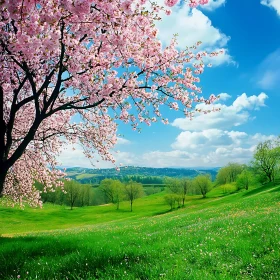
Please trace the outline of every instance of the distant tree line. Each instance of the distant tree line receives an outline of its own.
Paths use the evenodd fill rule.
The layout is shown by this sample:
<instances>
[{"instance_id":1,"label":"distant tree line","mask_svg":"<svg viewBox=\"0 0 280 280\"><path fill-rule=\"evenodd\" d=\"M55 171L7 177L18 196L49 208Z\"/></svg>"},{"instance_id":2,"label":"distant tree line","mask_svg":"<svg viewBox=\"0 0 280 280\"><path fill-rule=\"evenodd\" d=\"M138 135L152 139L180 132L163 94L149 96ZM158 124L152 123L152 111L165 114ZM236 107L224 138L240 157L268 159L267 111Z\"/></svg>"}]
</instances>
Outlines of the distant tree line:
<instances>
[{"instance_id":1,"label":"distant tree line","mask_svg":"<svg viewBox=\"0 0 280 280\"><path fill-rule=\"evenodd\" d=\"M193 178L201 173L205 173L209 174L214 178L217 174L216 170L199 170L179 168L156 168L134 167L122 167L120 172L118 172L114 169L94 169L72 168L67 168L68 178L74 179L81 183L86 184L99 185L102 180L110 178L110 179L119 180L122 182L127 182L131 180L146 185L146 184L150 185L163 184L164 177L180 178L189 177ZM83 178L82 174L89 175L84 177Z\"/></svg>"},{"instance_id":2,"label":"distant tree line","mask_svg":"<svg viewBox=\"0 0 280 280\"><path fill-rule=\"evenodd\" d=\"M43 202L48 202L62 205L66 205L73 209L73 207L79 207L112 203L116 205L116 209L120 209L120 203L125 200L129 201L132 212L134 200L144 195L151 195L165 190L166 194L164 198L165 203L168 204L171 210L175 208L184 207L187 199L187 195L199 194L205 199L208 192L217 186L224 186L224 193L227 186L233 186L237 190L243 189L248 190L252 185L274 182L280 178L280 142L278 138L277 140L269 140L259 143L254 153L252 161L248 165L237 163L229 163L218 170L215 180L212 182L213 174L202 171L195 177L168 177L133 175L122 176L119 180L115 178L104 178L99 185L87 184L82 184L74 180L65 180L64 190L57 190L53 192L44 193L44 186L36 183L36 187L42 192L42 198Z\"/></svg>"},{"instance_id":3,"label":"distant tree line","mask_svg":"<svg viewBox=\"0 0 280 280\"><path fill-rule=\"evenodd\" d=\"M219 169L215 181L211 182L211 174L201 174L193 178L167 178L165 182L168 192L164 197L165 201L170 207L171 210L177 207L184 207L187 195L197 194L201 194L202 198L206 198L207 193L213 188L217 186L225 186L224 190L226 193L226 186L230 185L234 186L234 189L238 191L242 189L248 190L252 186L256 186L259 184L275 182L275 181L280 179L280 140L278 139L264 141L258 144L254 153L253 158L249 164L229 163L225 166Z\"/></svg>"},{"instance_id":4,"label":"distant tree line","mask_svg":"<svg viewBox=\"0 0 280 280\"><path fill-rule=\"evenodd\" d=\"M118 210L120 206L120 202L126 200L130 202L130 209L132 212L133 204L136 199L145 195L144 189L142 184L131 180L127 182L123 183L118 180L109 179L105 179L101 182L100 187L94 188L90 185L86 184L81 184L74 180L65 180L63 189L57 189L52 192L44 192L44 185L36 183L35 187L41 191L43 203L49 202L50 203L69 206L71 210L75 207L81 207L86 206L99 205L109 203L115 204Z\"/></svg>"},{"instance_id":5,"label":"distant tree line","mask_svg":"<svg viewBox=\"0 0 280 280\"><path fill-rule=\"evenodd\" d=\"M254 153L251 161L248 165L236 163L230 163L224 167L219 170L216 179L216 184L221 185L231 183L235 183L238 190L243 189L248 190L250 186L259 183L267 183L274 182L280 179L280 142L278 138L273 140L267 140L258 144Z\"/></svg>"},{"instance_id":6,"label":"distant tree line","mask_svg":"<svg viewBox=\"0 0 280 280\"><path fill-rule=\"evenodd\" d=\"M65 180L63 189L56 188L53 192L44 192L44 185L37 183L35 183L35 187L41 191L41 196L43 203L49 202L50 203L70 206L72 210L74 206L75 207L80 207L94 205L94 190L91 185L85 184L81 184L73 180Z\"/></svg>"}]
</instances>

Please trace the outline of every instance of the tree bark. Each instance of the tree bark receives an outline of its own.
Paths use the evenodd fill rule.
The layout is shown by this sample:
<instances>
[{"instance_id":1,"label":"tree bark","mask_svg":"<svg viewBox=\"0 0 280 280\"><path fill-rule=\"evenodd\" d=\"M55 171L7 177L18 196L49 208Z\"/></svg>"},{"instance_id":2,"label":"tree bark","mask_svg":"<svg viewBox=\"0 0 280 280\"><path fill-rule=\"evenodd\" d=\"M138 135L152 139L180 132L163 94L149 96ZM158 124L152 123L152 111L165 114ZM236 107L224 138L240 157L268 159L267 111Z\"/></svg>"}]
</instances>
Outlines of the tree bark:
<instances>
[{"instance_id":1,"label":"tree bark","mask_svg":"<svg viewBox=\"0 0 280 280\"><path fill-rule=\"evenodd\" d=\"M0 84L0 197L2 194L3 188L4 186L5 178L7 174L7 171L3 168L3 164L5 159L5 140L6 124L4 120L4 94L2 86Z\"/></svg>"},{"instance_id":2,"label":"tree bark","mask_svg":"<svg viewBox=\"0 0 280 280\"><path fill-rule=\"evenodd\" d=\"M3 192L5 179L7 174L7 171L4 171L0 170L0 196L1 198L3 194L2 194Z\"/></svg>"}]
</instances>

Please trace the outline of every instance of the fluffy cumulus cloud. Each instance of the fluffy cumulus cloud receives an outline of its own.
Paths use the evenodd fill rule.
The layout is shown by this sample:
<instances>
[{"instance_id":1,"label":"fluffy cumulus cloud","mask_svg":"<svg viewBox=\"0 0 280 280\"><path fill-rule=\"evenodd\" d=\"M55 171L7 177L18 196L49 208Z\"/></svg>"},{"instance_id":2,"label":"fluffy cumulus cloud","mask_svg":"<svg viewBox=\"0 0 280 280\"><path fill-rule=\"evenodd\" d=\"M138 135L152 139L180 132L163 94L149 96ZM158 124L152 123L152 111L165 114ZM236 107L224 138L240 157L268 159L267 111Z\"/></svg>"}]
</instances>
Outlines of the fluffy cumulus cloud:
<instances>
[{"instance_id":1,"label":"fluffy cumulus cloud","mask_svg":"<svg viewBox=\"0 0 280 280\"><path fill-rule=\"evenodd\" d=\"M252 158L253 154L258 143L270 139L276 138L276 135L251 134L238 130L238 126L247 122L252 119L254 110L258 110L265 105L267 95L263 92L258 95L249 96L244 93L233 100L231 104L227 105L222 104L222 101L228 100L232 97L227 93L221 93L219 104L214 104L221 109L221 111L205 115L203 114L198 115L191 121L188 119L177 119L171 124L181 130L173 142L165 151L154 149L147 152L141 153L142 149L139 143L139 149L131 152L125 151L125 147L130 146L130 141L123 138L118 138L118 143L115 149L121 149L121 152L113 152L117 165L122 165L124 166L131 165L153 167L210 167L222 166L230 162L248 163ZM99 156L95 157L91 161L84 156L82 148L76 144L74 151L70 145L60 156L59 161L65 166L74 166L103 168L114 167L111 163L102 161ZM200 109L207 105L199 104L196 109Z\"/></svg>"},{"instance_id":2,"label":"fluffy cumulus cloud","mask_svg":"<svg viewBox=\"0 0 280 280\"><path fill-rule=\"evenodd\" d=\"M213 105L198 104L196 107L197 110L202 110L206 108L211 109L211 105L213 107L220 108L220 111L209 114L203 114L197 113L192 121L187 118L178 118L173 121L172 125L179 128L183 130L194 131L200 131L208 129L213 129L217 128L222 129L228 129L239 126L247 122L250 118L250 111L257 110L261 107L265 106L265 100L269 97L263 92L258 95L246 96L248 94L244 93L235 99L232 104L228 106L220 103ZM222 100L223 100L229 96L222 92L221 96Z\"/></svg>"},{"instance_id":3,"label":"fluffy cumulus cloud","mask_svg":"<svg viewBox=\"0 0 280 280\"><path fill-rule=\"evenodd\" d=\"M217 129L211 129L198 132L192 132L186 131L179 134L175 141L172 145L172 148L179 150L185 151L189 151L193 150L205 152L211 150L216 150L228 148L241 148L239 147L248 148L255 147L255 145L261 141L274 138L274 135L267 136L259 134L250 135L244 132L238 131L225 131Z\"/></svg>"},{"instance_id":4,"label":"fluffy cumulus cloud","mask_svg":"<svg viewBox=\"0 0 280 280\"><path fill-rule=\"evenodd\" d=\"M209 58L208 63L210 62L214 65L219 65L226 62L228 63L233 62L233 60L228 51L227 46L230 37L221 32L221 31L212 25L210 18L205 15L202 10L196 9L190 9L186 3L177 5L172 8L172 14L169 16L162 16L162 20L156 24L159 30L159 37L163 43L163 44L168 45L175 34L178 34L177 40L179 48L184 49L185 47L195 45L198 41L202 41L201 48L209 52L222 50L225 52L217 57ZM226 2L222 0L214 1L212 0L205 8L213 10ZM160 5L162 1L157 1Z\"/></svg>"},{"instance_id":5,"label":"fluffy cumulus cloud","mask_svg":"<svg viewBox=\"0 0 280 280\"><path fill-rule=\"evenodd\" d=\"M217 147L221 146L226 145L233 142L234 141L228 131L224 131L217 129L207 129L209 130L205 130L197 132L191 132L189 131L181 132L176 139L176 141L172 144L172 148L177 149L184 150L191 150L189 149L195 150L203 148L213 147ZM241 137L243 136L242 134Z\"/></svg>"},{"instance_id":6,"label":"fluffy cumulus cloud","mask_svg":"<svg viewBox=\"0 0 280 280\"><path fill-rule=\"evenodd\" d=\"M257 95L248 96L244 93L233 100L231 105L218 104L214 105L222 109L220 112L197 116L191 121L187 119L176 119L172 125L177 127L182 130L171 145L170 151L152 151L143 155L141 160L148 166L154 165L162 167L167 166L174 166L191 167L198 166L209 167L222 166L230 162L248 163L251 159L258 143L270 139L276 138L276 135L264 135L259 133L253 134L249 134L245 132L237 130L236 127L247 122L251 117L252 112L259 109L265 105L265 101L268 97L264 92ZM227 100L232 96L226 93L220 93L220 102ZM200 109L206 105L199 104L196 109Z\"/></svg>"},{"instance_id":7,"label":"fluffy cumulus cloud","mask_svg":"<svg viewBox=\"0 0 280 280\"><path fill-rule=\"evenodd\" d=\"M253 82L257 82L257 83L261 88L265 90L280 89L279 79L280 75L280 70L279 66L280 62L280 49L277 49L277 50L267 56L258 67L257 71L256 76L253 80Z\"/></svg>"},{"instance_id":8,"label":"fluffy cumulus cloud","mask_svg":"<svg viewBox=\"0 0 280 280\"><path fill-rule=\"evenodd\" d=\"M171 146L169 151L164 151L156 150L147 152L143 154L138 154L131 152L122 152L114 153L117 165L128 166L165 167L214 167L226 165L229 162L248 163L251 159L258 142L276 138L276 135L263 135L258 133L251 135L244 132L231 130L232 131L225 131L217 129L210 129L198 132L191 132L187 131L181 132ZM70 151L70 147L61 155L60 159L64 166L76 166L92 168L114 168L113 164L101 160L97 157L91 162L83 156L82 148L76 147L75 151Z\"/></svg>"},{"instance_id":9,"label":"fluffy cumulus cloud","mask_svg":"<svg viewBox=\"0 0 280 280\"><path fill-rule=\"evenodd\" d=\"M220 101L224 101L231 98L231 96L227 93L223 93L219 94L219 99Z\"/></svg>"},{"instance_id":10,"label":"fluffy cumulus cloud","mask_svg":"<svg viewBox=\"0 0 280 280\"><path fill-rule=\"evenodd\" d=\"M261 3L261 4L269 7L276 10L276 11L279 17L280 15L280 0L262 0Z\"/></svg>"},{"instance_id":11,"label":"fluffy cumulus cloud","mask_svg":"<svg viewBox=\"0 0 280 280\"><path fill-rule=\"evenodd\" d=\"M225 5L226 0L209 0L207 4L202 6L201 5L202 9L203 9L207 10L212 11L224 5Z\"/></svg>"},{"instance_id":12,"label":"fluffy cumulus cloud","mask_svg":"<svg viewBox=\"0 0 280 280\"><path fill-rule=\"evenodd\" d=\"M277 138L275 135L267 135L257 134L251 135L244 132L236 131L226 131L215 129L198 132L181 132L172 145L173 150L165 152L159 151L154 151L143 155L143 162L146 162L148 166L155 164L154 166L165 167L170 167L174 166L179 167L214 167L226 165L229 162L247 163L251 160L257 145L260 141Z\"/></svg>"}]
</instances>

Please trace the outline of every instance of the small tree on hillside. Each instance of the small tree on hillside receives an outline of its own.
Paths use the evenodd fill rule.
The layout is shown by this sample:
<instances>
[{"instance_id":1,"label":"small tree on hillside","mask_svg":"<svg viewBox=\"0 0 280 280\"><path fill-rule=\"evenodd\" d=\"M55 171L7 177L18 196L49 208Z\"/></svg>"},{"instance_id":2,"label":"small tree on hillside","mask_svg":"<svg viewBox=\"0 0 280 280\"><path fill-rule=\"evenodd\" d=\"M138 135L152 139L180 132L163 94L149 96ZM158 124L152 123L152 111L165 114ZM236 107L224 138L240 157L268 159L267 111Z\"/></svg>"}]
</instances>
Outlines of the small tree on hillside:
<instances>
[{"instance_id":1,"label":"small tree on hillside","mask_svg":"<svg viewBox=\"0 0 280 280\"><path fill-rule=\"evenodd\" d=\"M190 178L183 178L181 179L182 189L182 203L184 207L185 200L187 193L190 189L192 185L192 182Z\"/></svg>"},{"instance_id":2,"label":"small tree on hillside","mask_svg":"<svg viewBox=\"0 0 280 280\"><path fill-rule=\"evenodd\" d=\"M175 204L178 199L178 195L173 193L171 193L166 195L165 194L164 199L167 205L168 204L170 206L170 210L173 210L175 208Z\"/></svg>"},{"instance_id":3,"label":"small tree on hillside","mask_svg":"<svg viewBox=\"0 0 280 280\"><path fill-rule=\"evenodd\" d=\"M275 180L276 172L277 171L279 167L280 151L280 145L279 140L268 140L258 144L257 148L254 155L253 166L256 171L259 175L264 177L264 178L270 182L272 182Z\"/></svg>"},{"instance_id":4,"label":"small tree on hillside","mask_svg":"<svg viewBox=\"0 0 280 280\"><path fill-rule=\"evenodd\" d=\"M101 181L100 188L105 195L106 198L112 203L116 204L118 210L119 208L119 204L123 197L124 189L123 184L118 180L109 179L105 179Z\"/></svg>"},{"instance_id":5,"label":"small tree on hillside","mask_svg":"<svg viewBox=\"0 0 280 280\"><path fill-rule=\"evenodd\" d=\"M124 187L124 191L125 195L130 202L131 210L132 213L132 207L134 200L142 196L143 196L144 192L142 184L133 181L129 181Z\"/></svg>"},{"instance_id":6,"label":"small tree on hillside","mask_svg":"<svg viewBox=\"0 0 280 280\"><path fill-rule=\"evenodd\" d=\"M211 179L209 174L205 174L201 175L198 175L198 176L194 178L193 183L195 188L199 190L203 197L204 198L206 198L206 194L211 190L212 186L212 184Z\"/></svg>"},{"instance_id":7,"label":"small tree on hillside","mask_svg":"<svg viewBox=\"0 0 280 280\"><path fill-rule=\"evenodd\" d=\"M92 187L88 185L84 184L80 185L79 197L78 198L79 206L86 206L90 205L90 198L92 194Z\"/></svg>"},{"instance_id":8,"label":"small tree on hillside","mask_svg":"<svg viewBox=\"0 0 280 280\"><path fill-rule=\"evenodd\" d=\"M253 173L248 170L249 169L244 169L241 174L240 173L237 177L236 184L238 190L242 189L243 188L247 190L248 190L250 185L252 185L255 181Z\"/></svg>"},{"instance_id":9,"label":"small tree on hillside","mask_svg":"<svg viewBox=\"0 0 280 280\"><path fill-rule=\"evenodd\" d=\"M73 180L69 181L65 181L64 186L65 191L67 192L66 197L68 203L71 208L72 211L73 209L73 207L76 201L77 201L80 194L80 188L79 183Z\"/></svg>"},{"instance_id":10,"label":"small tree on hillside","mask_svg":"<svg viewBox=\"0 0 280 280\"><path fill-rule=\"evenodd\" d=\"M168 188L170 192L177 195L178 208L182 202L183 207L184 205L187 192L190 188L191 184L191 180L188 178L184 178L180 179L176 178L166 178L165 181L165 183Z\"/></svg>"},{"instance_id":11,"label":"small tree on hillside","mask_svg":"<svg viewBox=\"0 0 280 280\"><path fill-rule=\"evenodd\" d=\"M165 183L169 191L174 195L169 197L169 198L173 197L171 198L178 203L178 208L181 204L181 200L182 202L181 196L182 192L182 188L180 180L177 178L165 178Z\"/></svg>"},{"instance_id":12,"label":"small tree on hillside","mask_svg":"<svg viewBox=\"0 0 280 280\"><path fill-rule=\"evenodd\" d=\"M219 170L217 175L216 178L217 183L221 185L233 182L236 182L237 177L244 169L244 165L236 163L229 163L229 164Z\"/></svg>"}]
</instances>

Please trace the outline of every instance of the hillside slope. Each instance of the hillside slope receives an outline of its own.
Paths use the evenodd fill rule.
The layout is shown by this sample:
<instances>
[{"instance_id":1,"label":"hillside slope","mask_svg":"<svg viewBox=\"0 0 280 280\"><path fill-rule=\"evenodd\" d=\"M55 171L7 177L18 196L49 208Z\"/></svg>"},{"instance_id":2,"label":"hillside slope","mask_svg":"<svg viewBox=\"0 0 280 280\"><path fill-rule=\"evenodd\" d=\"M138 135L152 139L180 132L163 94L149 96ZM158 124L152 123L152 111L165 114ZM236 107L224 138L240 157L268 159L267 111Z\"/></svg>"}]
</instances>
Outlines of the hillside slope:
<instances>
[{"instance_id":1,"label":"hillside slope","mask_svg":"<svg viewBox=\"0 0 280 280\"><path fill-rule=\"evenodd\" d=\"M168 208L163 202L162 193L140 199L135 202L135 212L129 213L129 206L123 203L121 211L115 211L112 205L70 210L49 206L41 210L27 209L21 210L1 208L0 217L2 236L0 240L0 279L15 279L19 274L22 279L79 279L280 279L280 186L267 186L255 190L222 196L222 189L215 189L206 200L196 196L188 198L186 207L172 212L166 212ZM40 231L35 233L27 233L33 230ZM8 223L7 213L12 224ZM17 231L25 234L16 235ZM3 224L3 218L7 220Z\"/></svg>"},{"instance_id":2,"label":"hillside slope","mask_svg":"<svg viewBox=\"0 0 280 280\"><path fill-rule=\"evenodd\" d=\"M150 181L153 178L158 177L162 178L166 176L169 177L194 177L200 174L205 173L211 174L214 179L216 177L218 168L201 169L199 168L195 169L181 168L160 168L125 166L127 167L121 167L119 172L115 168L97 169L91 169L87 168L75 167L66 168L66 172L68 177L76 180L82 183L99 184L102 179L109 178L113 178L122 180L132 176L135 181L135 177L150 177ZM154 183L159 183L156 179ZM148 184L153 183L152 181Z\"/></svg>"}]
</instances>

